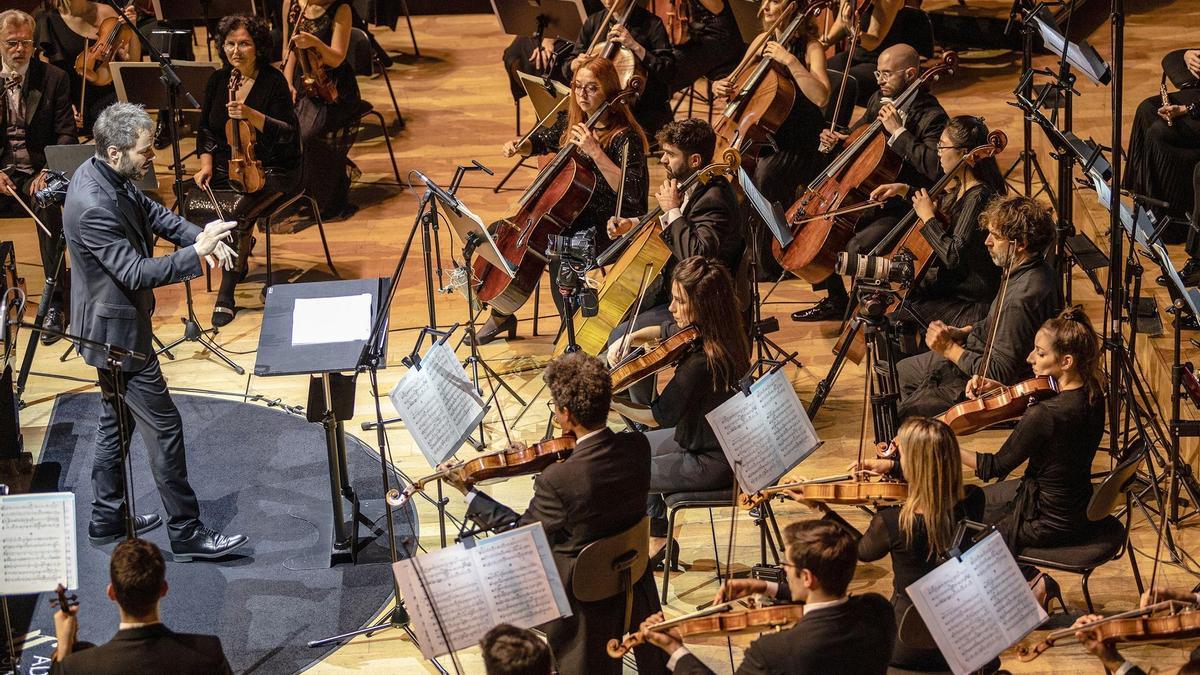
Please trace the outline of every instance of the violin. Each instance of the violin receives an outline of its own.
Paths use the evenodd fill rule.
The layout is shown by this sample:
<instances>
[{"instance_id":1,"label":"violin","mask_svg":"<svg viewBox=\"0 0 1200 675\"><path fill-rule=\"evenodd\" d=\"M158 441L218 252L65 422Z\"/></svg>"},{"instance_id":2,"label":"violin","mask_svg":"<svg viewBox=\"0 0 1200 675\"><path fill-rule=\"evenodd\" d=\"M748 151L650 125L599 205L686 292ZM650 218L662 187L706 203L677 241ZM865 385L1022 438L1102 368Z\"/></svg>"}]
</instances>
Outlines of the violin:
<instances>
[{"instance_id":1,"label":"violin","mask_svg":"<svg viewBox=\"0 0 1200 675\"><path fill-rule=\"evenodd\" d=\"M1156 642L1188 639L1200 636L1200 609L1193 605L1172 600L1157 603L1109 617L1084 626L1067 628L1051 632L1045 639L1034 645L1021 644L1017 648L1018 659L1023 662L1031 661L1062 640L1074 636L1076 632L1085 631L1097 633L1102 642Z\"/></svg>"},{"instance_id":2,"label":"violin","mask_svg":"<svg viewBox=\"0 0 1200 675\"><path fill-rule=\"evenodd\" d=\"M71 609L80 605L75 594L68 594L64 585L60 583L55 590L55 597L49 600L49 605L62 611L66 614L72 614Z\"/></svg>"},{"instance_id":3,"label":"violin","mask_svg":"<svg viewBox=\"0 0 1200 675\"><path fill-rule=\"evenodd\" d=\"M338 91L336 86L329 77L318 52L311 48L301 48L290 43L288 59L295 53L300 69L300 76L297 80L297 90L304 96L320 100L330 104L337 102L338 98ZM297 0L294 0L289 8L288 25L295 29L303 13L303 9ZM286 58L283 66L286 67Z\"/></svg>"},{"instance_id":4,"label":"violin","mask_svg":"<svg viewBox=\"0 0 1200 675\"><path fill-rule=\"evenodd\" d=\"M772 252L781 266L811 283L822 281L833 273L838 252L844 250L854 233L855 224L863 210L841 212L842 207L868 201L870 193L881 184L893 182L901 167L901 159L888 145L881 119L877 118L855 130L847 140L846 148L814 181L786 212L786 221L793 238L786 248L781 247L776 239L772 241ZM898 109L905 110L911 105L922 87L955 71L958 60L956 52L946 51L940 62L924 71L894 102Z\"/></svg>"},{"instance_id":5,"label":"violin","mask_svg":"<svg viewBox=\"0 0 1200 675\"><path fill-rule=\"evenodd\" d=\"M520 448L515 447L481 455L464 462L458 462L435 473L418 479L402 491L390 489L385 498L388 503L395 507L403 506L415 493L424 489L425 485L436 480L453 477L460 483L467 487L510 478L538 473L553 464L568 459L575 447L575 436L567 435Z\"/></svg>"},{"instance_id":6,"label":"violin","mask_svg":"<svg viewBox=\"0 0 1200 675\"><path fill-rule=\"evenodd\" d=\"M691 20L691 13L690 0L649 0L648 10L662 20L670 41L672 45L676 46L686 43L689 39L689 24Z\"/></svg>"},{"instance_id":7,"label":"violin","mask_svg":"<svg viewBox=\"0 0 1200 675\"><path fill-rule=\"evenodd\" d=\"M1035 402L1057 394L1059 390L1056 380L1049 376L1038 376L1010 386L998 387L974 399L957 404L936 418L947 424L957 436L969 435L1001 422L1021 417L1030 405Z\"/></svg>"},{"instance_id":8,"label":"violin","mask_svg":"<svg viewBox=\"0 0 1200 675\"><path fill-rule=\"evenodd\" d=\"M748 509L756 507L776 497L782 498L784 492L796 490L803 486L822 483L841 482L850 480L854 477L849 474L844 474L814 479L802 479L798 481L772 486L752 494L744 493L739 493L738 502L743 509Z\"/></svg>"},{"instance_id":9,"label":"violin","mask_svg":"<svg viewBox=\"0 0 1200 675\"><path fill-rule=\"evenodd\" d=\"M119 51L127 50L128 61L141 61L141 43L136 39L133 29L127 25L121 17L111 16L102 21L98 29L99 39L88 48L81 52L76 59L75 68L85 81L98 86L109 86L113 81L109 64L113 61Z\"/></svg>"},{"instance_id":10,"label":"violin","mask_svg":"<svg viewBox=\"0 0 1200 675\"><path fill-rule=\"evenodd\" d=\"M225 127L226 138L231 150L231 156L228 167L229 181L234 190L241 193L256 193L265 186L265 176L261 161L257 159L255 154L256 132L252 124L246 120L229 118ZM234 102L238 91L244 83L244 77L238 68L233 68L228 87L229 102Z\"/></svg>"},{"instance_id":11,"label":"violin","mask_svg":"<svg viewBox=\"0 0 1200 675\"><path fill-rule=\"evenodd\" d=\"M902 502L907 499L908 485L904 482L885 480L874 481L854 478L850 476L836 476L823 479L817 479L770 487L752 495L744 495L738 500L747 508L753 508L777 495L782 496L791 492L797 493L801 499L840 505L886 504Z\"/></svg>"},{"instance_id":12,"label":"violin","mask_svg":"<svg viewBox=\"0 0 1200 675\"><path fill-rule=\"evenodd\" d=\"M804 614L804 604L780 604L763 606L761 602L742 599L712 606L704 610L662 622L647 629L627 634L619 641L614 639L608 642L606 650L612 658L622 658L628 651L646 642L648 633L675 630L684 638L717 635L732 635L749 632L757 633L790 627L802 619Z\"/></svg>"},{"instance_id":13,"label":"violin","mask_svg":"<svg viewBox=\"0 0 1200 675\"><path fill-rule=\"evenodd\" d=\"M614 393L622 391L643 379L660 371L676 363L692 345L697 344L701 338L699 329L694 326L689 326L660 342L652 350L636 353L625 359L610 371L613 383L611 388Z\"/></svg>"}]
</instances>

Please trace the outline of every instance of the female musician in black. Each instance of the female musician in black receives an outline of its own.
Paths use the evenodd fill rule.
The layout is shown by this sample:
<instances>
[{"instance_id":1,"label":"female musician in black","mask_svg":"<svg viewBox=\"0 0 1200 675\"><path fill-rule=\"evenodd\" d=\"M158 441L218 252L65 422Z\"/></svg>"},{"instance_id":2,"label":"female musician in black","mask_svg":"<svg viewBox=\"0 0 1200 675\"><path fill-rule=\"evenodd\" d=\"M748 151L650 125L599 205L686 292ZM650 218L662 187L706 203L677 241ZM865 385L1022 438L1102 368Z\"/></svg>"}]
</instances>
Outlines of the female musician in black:
<instances>
[{"instance_id":1,"label":"female musician in black","mask_svg":"<svg viewBox=\"0 0 1200 675\"><path fill-rule=\"evenodd\" d=\"M77 125L89 136L92 124L101 111L117 100L115 88L112 84L101 86L85 82L81 73L76 70L76 61L79 55L99 38L99 26L105 19L118 16L116 11L107 4L85 0L47 0L36 16L36 42L43 56L47 61L68 73L71 82L72 102L75 109ZM130 6L129 14L136 17L136 9ZM125 54L120 54L118 60L123 60Z\"/></svg>"},{"instance_id":2,"label":"female musician in black","mask_svg":"<svg viewBox=\"0 0 1200 675\"><path fill-rule=\"evenodd\" d=\"M336 152L324 139L324 135L342 128L357 119L362 101L354 71L346 59L353 16L350 0L290 0L283 35L290 36L285 54L283 71L295 99L304 156L304 185L307 193L317 201L323 219L344 219L358 210L348 200L350 182L348 157ZM298 62L300 49L309 50L317 56L323 70L336 88L336 101L327 102L305 92L301 82L304 67Z\"/></svg>"},{"instance_id":3,"label":"female musician in black","mask_svg":"<svg viewBox=\"0 0 1200 675\"><path fill-rule=\"evenodd\" d=\"M679 262L673 273L670 309L673 321L661 326L650 326L632 332L629 343L632 348L665 338L678 327L695 326L701 337L676 365L675 373L654 402L647 406L627 402L614 398L611 409L631 420L656 428L646 434L651 446L651 480L647 511L651 518L651 551L662 551L668 536L664 494L695 490L716 490L730 487L733 482L733 473L705 416L728 398L750 366L750 349L745 326L735 295L729 271L720 263L704 257L694 256ZM622 356L616 341L609 355L610 364Z\"/></svg>"},{"instance_id":4,"label":"female musician in black","mask_svg":"<svg viewBox=\"0 0 1200 675\"><path fill-rule=\"evenodd\" d=\"M624 175L624 188L621 213L638 214L647 212L649 175L646 160L648 149L646 137L627 106L619 102L612 103L601 120L589 131L585 123L606 102L614 102L621 91L617 73L610 61L599 57L582 57L574 72L568 113L560 113L552 126L536 130L524 145L518 146L519 138L506 143L503 149L505 156L553 154L568 143L578 145L580 157L594 165L600 178L588 203L564 234L593 231L596 252L606 249L611 241L607 233L607 221L616 211L618 190L622 184L621 158L627 153L627 168ZM492 315L478 334L479 343L486 344L505 331L512 338L516 330L516 316L501 314L493 310ZM552 262L549 271L550 284L557 278L558 265ZM564 312L560 293L554 292L552 296L560 312Z\"/></svg>"},{"instance_id":5,"label":"female musician in black","mask_svg":"<svg viewBox=\"0 0 1200 675\"><path fill-rule=\"evenodd\" d=\"M752 181L768 201L786 205L794 201L798 186L808 183L827 163L830 156L817 152L820 133L825 124L823 110L830 96L830 83L826 69L825 49L817 40L818 28L814 19L801 29L801 34L786 48L775 41L786 26L780 23L772 34L765 33L766 29L775 24L793 0L764 0L761 7L764 32L754 39L742 61L758 60L761 46L766 43L765 50L760 52L783 67L793 79L799 91L788 117L773 135L776 147L764 146L753 149L758 158L752 173ZM770 233L752 208L749 215L757 225L757 260L760 278L778 279L781 270L770 249ZM713 83L714 94L727 99L735 94L733 80L723 79Z\"/></svg>"},{"instance_id":6,"label":"female musician in black","mask_svg":"<svg viewBox=\"0 0 1200 675\"><path fill-rule=\"evenodd\" d=\"M726 73L734 67L746 47L728 0L676 0L680 4L688 4L689 17L687 41L675 48L676 70L670 86L672 92L688 87L701 77Z\"/></svg>"},{"instance_id":7,"label":"female musician in black","mask_svg":"<svg viewBox=\"0 0 1200 675\"><path fill-rule=\"evenodd\" d=\"M989 131L982 118L966 115L953 117L941 134L937 148L941 170L946 173L959 169L936 204L923 188L912 192L912 187L899 183L881 185L872 192L871 198L882 201L898 195L911 194L914 210L923 223L921 233L933 248L936 258L918 288L908 295L905 304L923 325L936 320L955 326L972 325L985 318L1000 284L1001 270L992 261L985 245L987 230L980 226L980 215L992 199L1007 192L1006 184L994 156L980 160L964 159L973 149L986 145ZM899 319L908 319L910 315L902 312Z\"/></svg>"},{"instance_id":8,"label":"female musician in black","mask_svg":"<svg viewBox=\"0 0 1200 675\"><path fill-rule=\"evenodd\" d=\"M245 16L231 16L223 19L218 26L218 43L225 66L212 75L206 88L197 140L201 168L193 178L198 187L224 191L232 189L229 182L229 166L232 150L227 140L226 125L230 118L247 120L257 133L254 148L266 177L265 186L256 192L237 195L225 216L238 222L235 232L238 268L222 272L222 280L211 323L218 328L232 322L235 313L234 294L236 284L244 277L253 243L251 232L255 220L280 200L297 192L300 186L302 159L296 114L290 102L287 80L267 61L271 43L268 26L261 18ZM230 84L235 72L241 77L241 84L231 97Z\"/></svg>"}]
</instances>

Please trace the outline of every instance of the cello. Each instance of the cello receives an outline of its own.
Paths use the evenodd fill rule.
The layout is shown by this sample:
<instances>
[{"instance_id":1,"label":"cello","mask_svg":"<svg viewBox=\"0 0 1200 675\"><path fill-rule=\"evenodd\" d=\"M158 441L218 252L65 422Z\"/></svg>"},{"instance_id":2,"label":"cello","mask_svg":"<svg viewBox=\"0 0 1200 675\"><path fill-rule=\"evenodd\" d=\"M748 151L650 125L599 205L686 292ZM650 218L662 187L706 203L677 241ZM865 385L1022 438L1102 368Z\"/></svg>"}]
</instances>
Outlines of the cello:
<instances>
[{"instance_id":1,"label":"cello","mask_svg":"<svg viewBox=\"0 0 1200 675\"><path fill-rule=\"evenodd\" d=\"M257 192L265 186L265 177L261 161L256 158L255 151L256 133L253 126L247 120L229 118L225 128L226 138L231 150L228 171L230 185L236 191L244 194ZM229 102L234 102L238 91L244 83L244 75L235 67L231 73L228 90Z\"/></svg>"},{"instance_id":2,"label":"cello","mask_svg":"<svg viewBox=\"0 0 1200 675\"><path fill-rule=\"evenodd\" d=\"M631 50L615 41L602 39L612 28L605 29L619 3L614 0L609 8L585 54L593 56L599 56L611 62L616 70L623 90L633 92L635 98L644 90L647 76L644 66ZM628 4L620 18L613 27L620 25L624 27L638 0L627 0Z\"/></svg>"},{"instance_id":3,"label":"cello","mask_svg":"<svg viewBox=\"0 0 1200 675\"><path fill-rule=\"evenodd\" d=\"M863 210L844 211L835 216L818 217L867 200L871 192L881 184L893 182L901 167L901 159L888 145L881 118L877 118L870 123L862 125L850 135L845 149L786 212L786 223L794 239L783 249L777 240L772 240L772 253L781 266L811 283L819 282L833 274L837 255L853 237L855 224ZM940 62L919 75L893 102L903 112L911 105L922 87L955 71L958 60L956 52L946 51Z\"/></svg>"}]
</instances>

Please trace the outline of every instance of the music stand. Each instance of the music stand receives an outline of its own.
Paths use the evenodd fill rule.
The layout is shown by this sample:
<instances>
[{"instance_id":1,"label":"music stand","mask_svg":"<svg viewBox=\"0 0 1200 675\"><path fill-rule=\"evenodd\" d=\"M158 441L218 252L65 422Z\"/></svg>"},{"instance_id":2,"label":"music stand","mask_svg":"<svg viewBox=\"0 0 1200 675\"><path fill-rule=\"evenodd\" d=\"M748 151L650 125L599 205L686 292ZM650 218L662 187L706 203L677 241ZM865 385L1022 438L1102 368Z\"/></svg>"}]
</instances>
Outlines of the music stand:
<instances>
[{"instance_id":1,"label":"music stand","mask_svg":"<svg viewBox=\"0 0 1200 675\"><path fill-rule=\"evenodd\" d=\"M161 72L159 64L150 62L113 62L111 66L114 87L120 101L139 103L149 110L170 110L170 104L167 91L161 81ZM173 66L180 78L184 91L204 91L213 73L221 67L221 63L209 61L174 61ZM178 111L199 111L199 108L192 108L184 98L177 107Z\"/></svg>"},{"instance_id":2,"label":"music stand","mask_svg":"<svg viewBox=\"0 0 1200 675\"><path fill-rule=\"evenodd\" d=\"M536 120L535 129L545 121L547 117L557 109L562 101L569 97L570 93L569 87L549 77L532 75L521 72L516 72L518 77L534 109ZM530 157L521 157L493 188L493 193L498 193L520 167L537 168L526 164ZM518 103L518 132L520 119Z\"/></svg>"},{"instance_id":3,"label":"music stand","mask_svg":"<svg viewBox=\"0 0 1200 675\"><path fill-rule=\"evenodd\" d=\"M586 14L581 2L577 0L541 0L535 4L525 0L491 0L492 7L502 30L507 34L519 37L534 37L536 42L547 37L575 41L579 36Z\"/></svg>"},{"instance_id":4,"label":"music stand","mask_svg":"<svg viewBox=\"0 0 1200 675\"><path fill-rule=\"evenodd\" d=\"M1039 4L1030 14L1029 19L1036 27L1043 40L1044 46L1058 56L1065 57L1067 63L1081 72L1097 85L1108 84L1111 80L1111 68L1087 41L1072 42L1058 31L1056 23L1044 5Z\"/></svg>"},{"instance_id":5,"label":"music stand","mask_svg":"<svg viewBox=\"0 0 1200 675\"><path fill-rule=\"evenodd\" d=\"M254 0L172 0L168 3L161 0L152 0L155 17L160 21L191 21L202 20L206 30L206 46L209 60L212 59L212 44L217 37L209 31L211 17L223 17L237 15L257 16Z\"/></svg>"}]
</instances>

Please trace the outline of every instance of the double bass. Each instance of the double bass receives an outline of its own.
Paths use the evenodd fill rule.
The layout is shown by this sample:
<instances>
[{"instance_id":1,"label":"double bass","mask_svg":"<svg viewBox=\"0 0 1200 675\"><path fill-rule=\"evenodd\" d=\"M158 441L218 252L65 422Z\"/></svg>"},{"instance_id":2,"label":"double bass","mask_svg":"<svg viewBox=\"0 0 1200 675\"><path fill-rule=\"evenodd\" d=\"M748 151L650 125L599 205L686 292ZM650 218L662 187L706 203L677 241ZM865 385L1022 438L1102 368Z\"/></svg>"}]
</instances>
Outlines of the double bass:
<instances>
[{"instance_id":1,"label":"double bass","mask_svg":"<svg viewBox=\"0 0 1200 675\"><path fill-rule=\"evenodd\" d=\"M863 210L845 210L841 208L868 201L870 193L878 186L894 181L901 167L901 159L887 144L887 136L880 118L855 130L847 140L845 149L786 212L786 223L794 239L783 249L777 240L772 240L772 253L781 266L811 283L820 282L833 273L838 252L843 250L853 236L856 222ZM913 103L922 87L954 72L959 58L955 52L947 51L940 62L922 73L893 103L903 112Z\"/></svg>"},{"instance_id":2,"label":"double bass","mask_svg":"<svg viewBox=\"0 0 1200 675\"><path fill-rule=\"evenodd\" d=\"M234 190L241 193L256 193L265 186L265 176L261 161L256 158L255 150L256 134L254 127L247 120L230 118L225 125L226 139L231 149L228 171L229 181ZM238 68L232 70L228 88L229 102L234 102L238 91L244 83L244 77Z\"/></svg>"}]
</instances>

